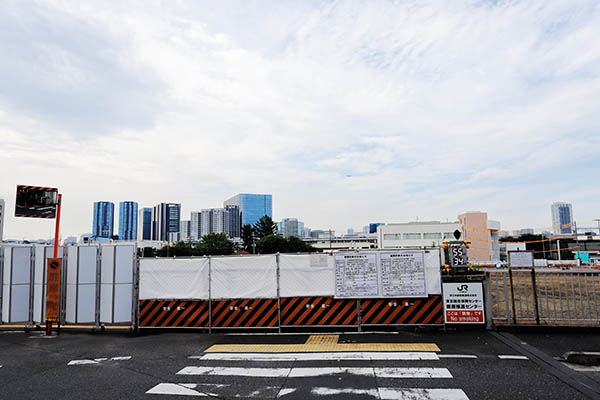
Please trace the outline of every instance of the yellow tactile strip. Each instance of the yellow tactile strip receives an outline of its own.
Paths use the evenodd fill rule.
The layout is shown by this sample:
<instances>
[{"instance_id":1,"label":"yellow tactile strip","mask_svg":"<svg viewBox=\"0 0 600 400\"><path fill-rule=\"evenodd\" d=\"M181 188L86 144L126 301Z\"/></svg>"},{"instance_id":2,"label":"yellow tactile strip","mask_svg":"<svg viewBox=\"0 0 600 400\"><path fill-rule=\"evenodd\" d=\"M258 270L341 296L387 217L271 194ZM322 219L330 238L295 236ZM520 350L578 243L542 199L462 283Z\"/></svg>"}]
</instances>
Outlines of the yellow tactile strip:
<instances>
[{"instance_id":1,"label":"yellow tactile strip","mask_svg":"<svg viewBox=\"0 0 600 400\"><path fill-rule=\"evenodd\" d=\"M362 351L378 351L382 352L395 351L440 351L439 347L435 344L431 343L358 343L326 344L312 344L306 343L304 344L220 344L211 346L204 352L235 353L233 352L248 353L273 353L312 352L339 352Z\"/></svg>"},{"instance_id":2,"label":"yellow tactile strip","mask_svg":"<svg viewBox=\"0 0 600 400\"><path fill-rule=\"evenodd\" d=\"M337 344L339 337L339 335L311 335L306 342L306 344Z\"/></svg>"}]
</instances>

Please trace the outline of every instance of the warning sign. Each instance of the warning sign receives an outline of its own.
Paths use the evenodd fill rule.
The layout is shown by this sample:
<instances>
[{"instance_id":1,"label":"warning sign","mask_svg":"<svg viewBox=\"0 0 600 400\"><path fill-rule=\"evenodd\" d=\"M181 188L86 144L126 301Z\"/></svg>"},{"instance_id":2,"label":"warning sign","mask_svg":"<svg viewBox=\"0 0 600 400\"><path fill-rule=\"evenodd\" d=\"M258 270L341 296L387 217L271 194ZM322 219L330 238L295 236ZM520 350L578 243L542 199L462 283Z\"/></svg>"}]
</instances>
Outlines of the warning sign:
<instances>
[{"instance_id":1,"label":"warning sign","mask_svg":"<svg viewBox=\"0 0 600 400\"><path fill-rule=\"evenodd\" d=\"M59 322L60 294L61 258L48 258L47 279L46 310L46 321Z\"/></svg>"},{"instance_id":2,"label":"warning sign","mask_svg":"<svg viewBox=\"0 0 600 400\"><path fill-rule=\"evenodd\" d=\"M484 309L483 288L482 282L476 283L443 283L443 292L444 306L445 322L449 324L456 323L485 323Z\"/></svg>"}]
</instances>

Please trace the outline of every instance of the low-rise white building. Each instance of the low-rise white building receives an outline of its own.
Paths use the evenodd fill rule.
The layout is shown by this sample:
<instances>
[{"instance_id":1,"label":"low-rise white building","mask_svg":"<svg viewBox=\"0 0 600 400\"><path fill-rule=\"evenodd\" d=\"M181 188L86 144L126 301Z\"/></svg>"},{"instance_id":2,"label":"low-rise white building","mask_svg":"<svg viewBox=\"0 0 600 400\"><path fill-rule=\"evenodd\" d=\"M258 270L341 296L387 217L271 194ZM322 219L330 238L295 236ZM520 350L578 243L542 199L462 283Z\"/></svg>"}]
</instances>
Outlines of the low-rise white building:
<instances>
[{"instance_id":1,"label":"low-rise white building","mask_svg":"<svg viewBox=\"0 0 600 400\"><path fill-rule=\"evenodd\" d=\"M459 239L463 239L463 226L457 221L451 222L427 221L425 222L394 223L377 227L377 238L378 248L393 248L416 247L431 247L440 246L441 242L455 240L454 231L457 230L462 233Z\"/></svg>"}]
</instances>

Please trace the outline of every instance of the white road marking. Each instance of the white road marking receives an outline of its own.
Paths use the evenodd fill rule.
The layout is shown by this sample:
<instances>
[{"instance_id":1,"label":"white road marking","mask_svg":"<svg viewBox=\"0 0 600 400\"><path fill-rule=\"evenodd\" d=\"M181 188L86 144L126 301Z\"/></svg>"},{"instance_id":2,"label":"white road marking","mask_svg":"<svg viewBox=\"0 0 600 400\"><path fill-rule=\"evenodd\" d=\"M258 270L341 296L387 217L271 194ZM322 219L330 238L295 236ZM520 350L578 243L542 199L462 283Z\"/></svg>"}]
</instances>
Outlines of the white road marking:
<instances>
[{"instance_id":1,"label":"white road marking","mask_svg":"<svg viewBox=\"0 0 600 400\"><path fill-rule=\"evenodd\" d=\"M448 358L467 359L475 359L479 358L475 355L461 354L438 354L436 355L440 358Z\"/></svg>"},{"instance_id":2,"label":"white road marking","mask_svg":"<svg viewBox=\"0 0 600 400\"><path fill-rule=\"evenodd\" d=\"M264 361L306 361L329 360L438 360L438 354L431 352L341 352L333 353L281 353L277 354L273 353L207 353L201 356L189 356L190 359L211 360L227 360L232 361L241 360Z\"/></svg>"},{"instance_id":3,"label":"white road marking","mask_svg":"<svg viewBox=\"0 0 600 400\"><path fill-rule=\"evenodd\" d=\"M528 360L528 357L520 355L499 355L497 356L501 359L516 360Z\"/></svg>"},{"instance_id":4,"label":"white road marking","mask_svg":"<svg viewBox=\"0 0 600 400\"><path fill-rule=\"evenodd\" d=\"M282 389L278 394L278 398L294 392L298 389L294 388L284 388L286 389Z\"/></svg>"},{"instance_id":5,"label":"white road marking","mask_svg":"<svg viewBox=\"0 0 600 400\"><path fill-rule=\"evenodd\" d=\"M461 389L418 389L396 388L379 388L379 395L381 400L416 400L420 399L435 400L470 400Z\"/></svg>"},{"instance_id":6,"label":"white road marking","mask_svg":"<svg viewBox=\"0 0 600 400\"><path fill-rule=\"evenodd\" d=\"M355 368L333 367L326 367L324 368L293 368L289 374L289 378L310 377L314 377L338 374L345 374L361 376L374 376L373 368Z\"/></svg>"},{"instance_id":7,"label":"white road marking","mask_svg":"<svg viewBox=\"0 0 600 400\"><path fill-rule=\"evenodd\" d=\"M221 376L225 375L255 377L286 377L290 371L290 368L248 368L226 367L204 367L188 366L177 372L177 375L213 375Z\"/></svg>"},{"instance_id":8,"label":"white road marking","mask_svg":"<svg viewBox=\"0 0 600 400\"><path fill-rule=\"evenodd\" d=\"M583 372L600 372L600 366L589 366L574 364L566 362L560 362L564 365L576 371Z\"/></svg>"},{"instance_id":9,"label":"white road marking","mask_svg":"<svg viewBox=\"0 0 600 400\"><path fill-rule=\"evenodd\" d=\"M122 361L129 360L133 357L131 356L122 356L118 357L113 357L109 358L105 357L103 358L98 358L91 360L92 359L77 360L73 360L68 363L68 365L82 365L99 364L105 361Z\"/></svg>"},{"instance_id":10,"label":"white road marking","mask_svg":"<svg viewBox=\"0 0 600 400\"><path fill-rule=\"evenodd\" d=\"M99 362L94 360L72 360L66 365L70 366L75 365L84 365L95 364L99 364Z\"/></svg>"},{"instance_id":11,"label":"white road marking","mask_svg":"<svg viewBox=\"0 0 600 400\"><path fill-rule=\"evenodd\" d=\"M146 394L176 395L199 396L204 397L208 397L213 394L208 394L199 392L195 390L196 384L187 384L165 383L160 383L146 392Z\"/></svg>"},{"instance_id":12,"label":"white road marking","mask_svg":"<svg viewBox=\"0 0 600 400\"><path fill-rule=\"evenodd\" d=\"M379 398L377 389L360 389L346 388L342 389L334 388L319 387L315 387L311 389L311 394L316 395L326 396L346 394L350 394L363 395Z\"/></svg>"},{"instance_id":13,"label":"white road marking","mask_svg":"<svg viewBox=\"0 0 600 400\"><path fill-rule=\"evenodd\" d=\"M448 369L444 368L374 368L375 374L378 378L452 378L452 376Z\"/></svg>"},{"instance_id":14,"label":"white road marking","mask_svg":"<svg viewBox=\"0 0 600 400\"><path fill-rule=\"evenodd\" d=\"M452 378L452 376L446 368L375 368L367 367L363 368L347 367L335 367L313 368L308 367L298 368L251 368L229 367L218 367L188 366L176 373L180 375L230 376L279 378L283 377L296 378L326 376L330 375L343 374L362 376L375 376L383 378Z\"/></svg>"}]
</instances>

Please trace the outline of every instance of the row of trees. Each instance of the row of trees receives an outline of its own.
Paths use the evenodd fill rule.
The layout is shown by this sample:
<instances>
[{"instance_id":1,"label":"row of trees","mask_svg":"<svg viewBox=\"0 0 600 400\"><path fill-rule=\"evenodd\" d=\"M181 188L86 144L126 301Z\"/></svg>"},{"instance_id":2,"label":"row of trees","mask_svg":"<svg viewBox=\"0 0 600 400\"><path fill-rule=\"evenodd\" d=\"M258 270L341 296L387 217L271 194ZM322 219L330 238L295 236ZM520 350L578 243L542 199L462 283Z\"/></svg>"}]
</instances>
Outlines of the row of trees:
<instances>
[{"instance_id":1,"label":"row of trees","mask_svg":"<svg viewBox=\"0 0 600 400\"><path fill-rule=\"evenodd\" d=\"M239 250L243 250L249 253L267 254L297 252L316 252L317 250L309 244L296 237L292 237L284 238L276 234L277 230L276 225L270 217L265 215L253 226L248 224L241 227L241 237L242 241L241 248L236 245L226 233L211 233L202 237L201 241L194 245L189 244L181 241L172 246L165 246L159 250L155 250L149 247L143 248L142 255L145 257L171 257L173 256L182 257L212 255L229 255Z\"/></svg>"}]
</instances>

